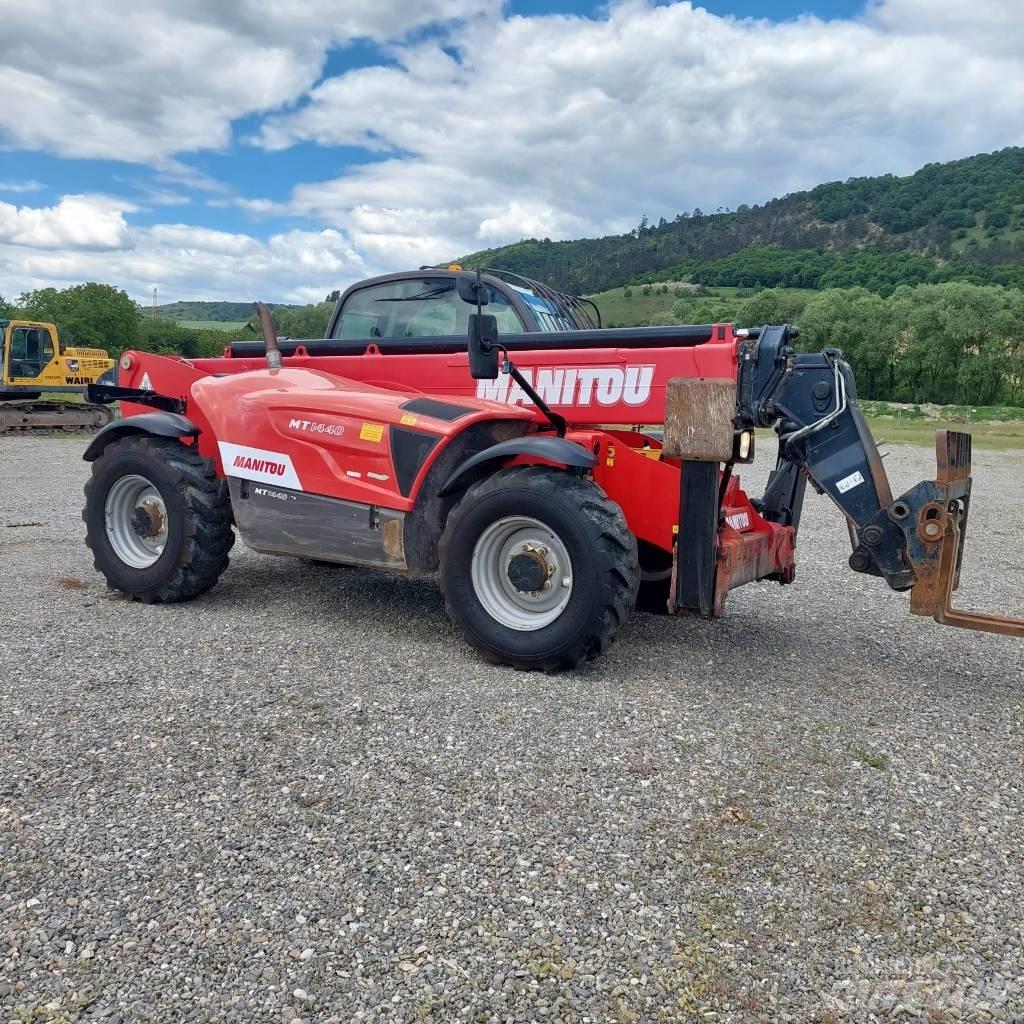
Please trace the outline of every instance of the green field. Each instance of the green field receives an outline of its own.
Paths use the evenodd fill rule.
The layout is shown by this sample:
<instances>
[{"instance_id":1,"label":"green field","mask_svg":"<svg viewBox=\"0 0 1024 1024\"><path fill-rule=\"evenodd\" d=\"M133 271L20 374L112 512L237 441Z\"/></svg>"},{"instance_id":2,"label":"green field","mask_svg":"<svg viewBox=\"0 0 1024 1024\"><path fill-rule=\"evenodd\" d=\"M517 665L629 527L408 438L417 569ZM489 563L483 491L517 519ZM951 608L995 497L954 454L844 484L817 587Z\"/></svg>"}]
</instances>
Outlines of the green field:
<instances>
[{"instance_id":1,"label":"green field","mask_svg":"<svg viewBox=\"0 0 1024 1024\"><path fill-rule=\"evenodd\" d=\"M943 429L967 431L971 433L974 447L985 449L1024 449L1024 408L999 406L976 406L899 405L894 403L863 401L861 403L875 438L891 444L908 444L933 447L936 431Z\"/></svg>"},{"instance_id":2,"label":"green field","mask_svg":"<svg viewBox=\"0 0 1024 1024\"><path fill-rule=\"evenodd\" d=\"M240 331L246 327L247 321L224 321L202 320L176 320L175 322L182 327L198 330L212 330L228 332L235 332Z\"/></svg>"},{"instance_id":3,"label":"green field","mask_svg":"<svg viewBox=\"0 0 1024 1024\"><path fill-rule=\"evenodd\" d=\"M677 298L671 285L666 295L657 290L658 286L651 286L651 295L643 295L640 285L631 288L631 298L624 297L624 288L619 287L589 296L596 304L601 312L602 322L605 326L612 324L634 326L646 323L651 317L668 313Z\"/></svg>"},{"instance_id":4,"label":"green field","mask_svg":"<svg viewBox=\"0 0 1024 1024\"><path fill-rule=\"evenodd\" d=\"M876 439L887 444L906 444L932 448L936 431L942 429L965 430L971 433L973 446L978 449L1024 449L1024 420L999 424L985 423L972 423L968 425L950 420L916 421L896 421L890 418L868 417L868 422Z\"/></svg>"}]
</instances>

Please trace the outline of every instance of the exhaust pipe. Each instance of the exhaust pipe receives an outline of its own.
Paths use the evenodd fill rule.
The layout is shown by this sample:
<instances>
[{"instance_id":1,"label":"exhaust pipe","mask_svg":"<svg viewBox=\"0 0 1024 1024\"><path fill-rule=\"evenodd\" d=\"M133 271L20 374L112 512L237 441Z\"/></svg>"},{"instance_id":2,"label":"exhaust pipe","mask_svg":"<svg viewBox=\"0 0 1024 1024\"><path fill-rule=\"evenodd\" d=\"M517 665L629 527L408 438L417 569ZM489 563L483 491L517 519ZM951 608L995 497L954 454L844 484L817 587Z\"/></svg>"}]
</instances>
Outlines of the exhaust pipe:
<instances>
[{"instance_id":1,"label":"exhaust pipe","mask_svg":"<svg viewBox=\"0 0 1024 1024\"><path fill-rule=\"evenodd\" d=\"M278 343L276 331L270 310L264 303L258 300L255 304L258 319L260 324L266 352L266 363L268 368L273 370L282 368L282 358Z\"/></svg>"}]
</instances>

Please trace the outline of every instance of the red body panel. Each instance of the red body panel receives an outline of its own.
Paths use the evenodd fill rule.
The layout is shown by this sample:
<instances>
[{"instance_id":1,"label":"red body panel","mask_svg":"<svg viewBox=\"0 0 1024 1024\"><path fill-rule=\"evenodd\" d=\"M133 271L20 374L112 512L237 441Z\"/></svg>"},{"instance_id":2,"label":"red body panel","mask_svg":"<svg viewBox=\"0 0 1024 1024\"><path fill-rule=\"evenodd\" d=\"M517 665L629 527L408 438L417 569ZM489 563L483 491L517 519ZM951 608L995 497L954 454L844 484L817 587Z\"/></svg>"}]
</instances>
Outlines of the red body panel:
<instances>
[{"instance_id":1,"label":"red body panel","mask_svg":"<svg viewBox=\"0 0 1024 1024\"><path fill-rule=\"evenodd\" d=\"M687 348L606 348L516 352L515 363L548 402L573 425L595 425L604 423L647 424L663 422L666 383L673 377L737 378L737 338L728 324L715 328L716 340ZM469 372L466 353L382 354L371 344L364 354L309 356L300 345L295 355L284 358L285 367L309 368L406 394L427 394L445 398L496 398L506 404L522 406L534 413L530 400L504 375L496 381L474 381ZM193 359L195 369L210 374L227 374L266 369L262 358ZM133 387L135 382L122 375L121 383Z\"/></svg>"},{"instance_id":2,"label":"red body panel","mask_svg":"<svg viewBox=\"0 0 1024 1024\"><path fill-rule=\"evenodd\" d=\"M308 369L288 367L278 371L252 371L225 377L205 377L192 384L191 397L204 414L218 443L218 452L224 474L361 503L408 511L414 506L415 483L408 497L400 493L388 428L394 425L439 441L416 475L419 482L448 439L481 420L514 419L533 422L533 413L467 398L460 401L468 412L454 421L401 409L411 396Z\"/></svg>"}]
</instances>

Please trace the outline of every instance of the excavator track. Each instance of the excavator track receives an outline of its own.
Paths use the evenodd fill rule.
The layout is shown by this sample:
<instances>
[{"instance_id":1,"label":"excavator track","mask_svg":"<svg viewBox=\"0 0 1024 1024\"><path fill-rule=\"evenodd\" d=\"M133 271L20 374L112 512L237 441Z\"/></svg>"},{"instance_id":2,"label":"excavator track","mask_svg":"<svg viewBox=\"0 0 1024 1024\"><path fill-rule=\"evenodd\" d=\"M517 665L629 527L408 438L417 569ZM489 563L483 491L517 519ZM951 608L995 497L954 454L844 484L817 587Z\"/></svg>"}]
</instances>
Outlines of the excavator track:
<instances>
[{"instance_id":1,"label":"excavator track","mask_svg":"<svg viewBox=\"0 0 1024 1024\"><path fill-rule=\"evenodd\" d=\"M40 431L93 433L112 421L115 414L113 408L106 406L56 400L17 400L0 402L0 435L12 433Z\"/></svg>"}]
</instances>

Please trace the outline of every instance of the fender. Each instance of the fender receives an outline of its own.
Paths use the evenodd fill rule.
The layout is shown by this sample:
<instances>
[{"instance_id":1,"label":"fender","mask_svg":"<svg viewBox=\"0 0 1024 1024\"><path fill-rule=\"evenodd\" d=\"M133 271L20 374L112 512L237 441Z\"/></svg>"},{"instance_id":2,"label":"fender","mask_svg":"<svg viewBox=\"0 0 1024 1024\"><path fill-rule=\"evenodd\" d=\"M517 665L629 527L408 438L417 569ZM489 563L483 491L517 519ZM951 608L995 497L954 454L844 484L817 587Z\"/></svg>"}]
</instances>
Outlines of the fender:
<instances>
[{"instance_id":1,"label":"fender","mask_svg":"<svg viewBox=\"0 0 1024 1024\"><path fill-rule=\"evenodd\" d=\"M170 412L154 412L135 415L113 421L104 427L96 434L83 455L83 459L88 462L94 461L100 456L107 445L125 436L136 434L145 434L163 437L197 437L201 429L184 416Z\"/></svg>"},{"instance_id":2,"label":"fender","mask_svg":"<svg viewBox=\"0 0 1024 1024\"><path fill-rule=\"evenodd\" d=\"M592 468L596 463L596 456L578 443L557 437L529 435L500 442L468 458L453 472L439 492L439 497L450 493L467 472L483 464L507 459L522 455L533 456L576 469Z\"/></svg>"}]
</instances>

